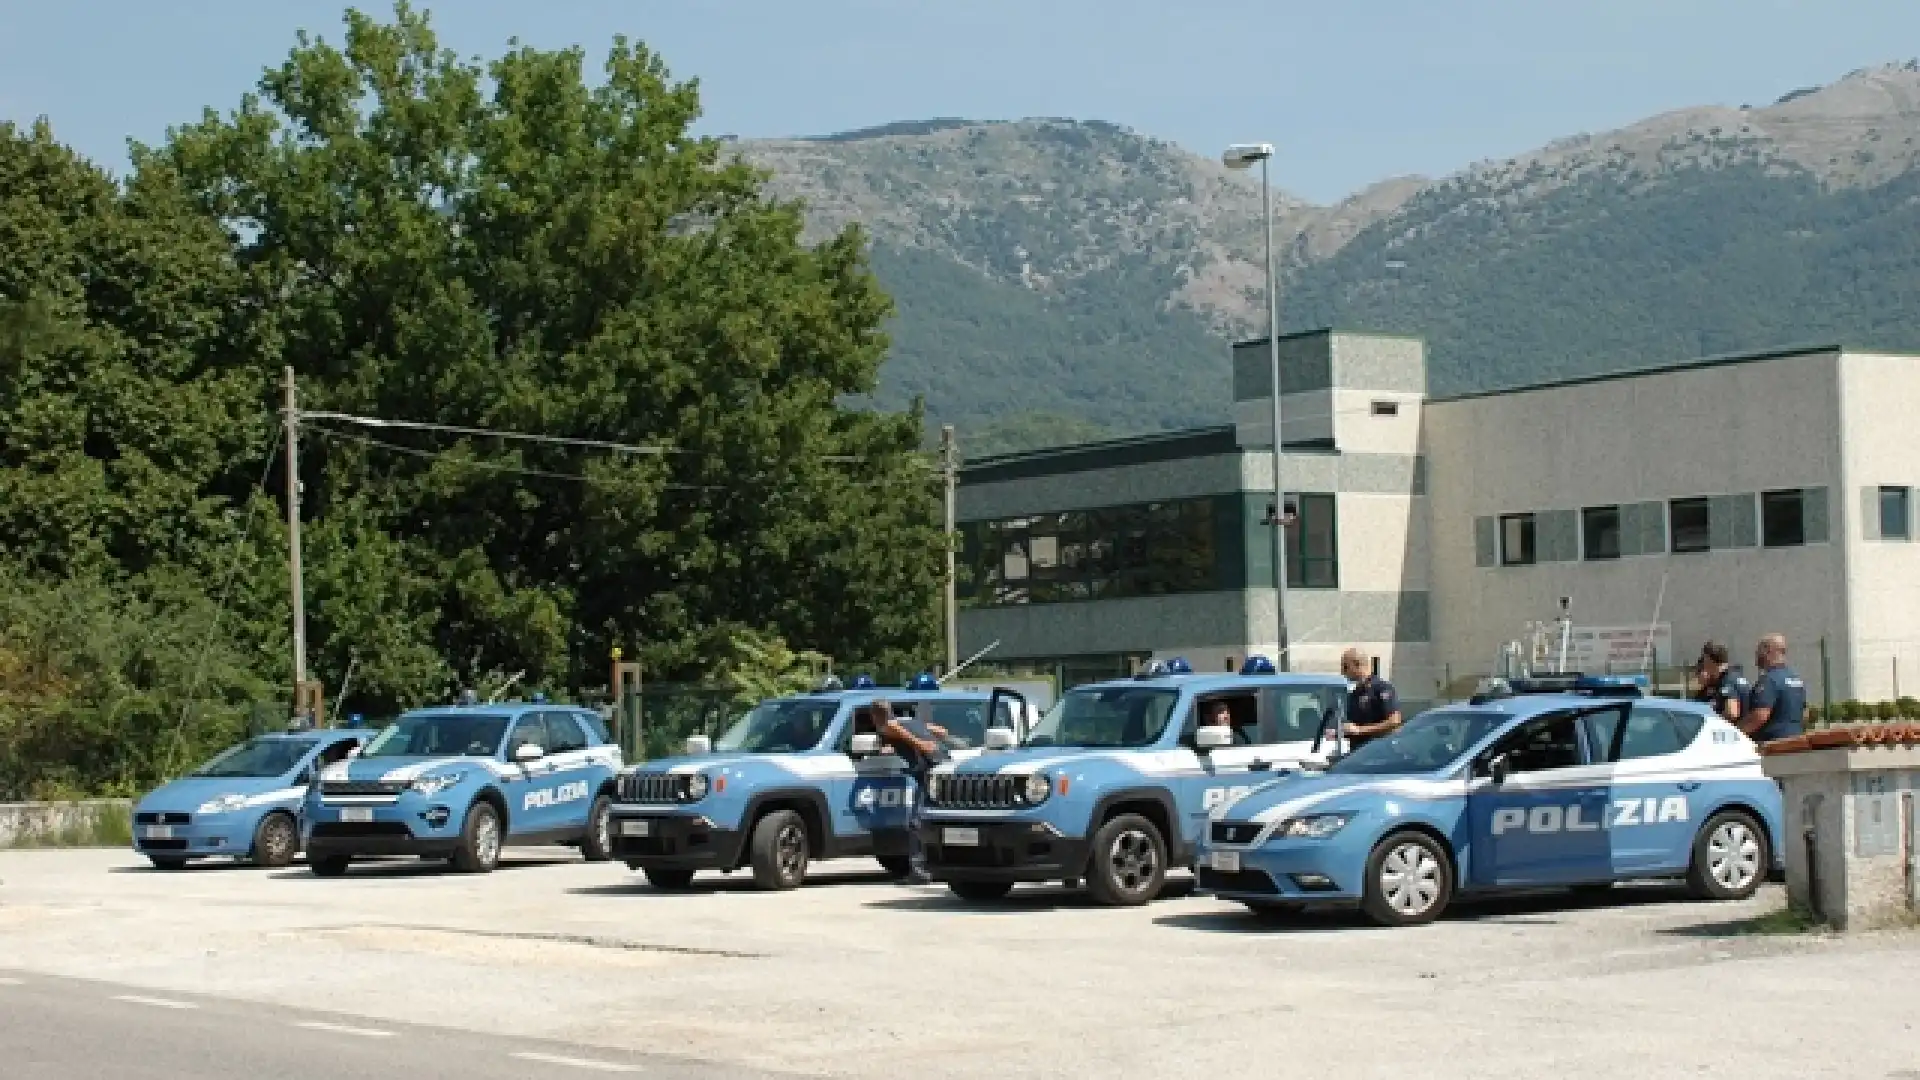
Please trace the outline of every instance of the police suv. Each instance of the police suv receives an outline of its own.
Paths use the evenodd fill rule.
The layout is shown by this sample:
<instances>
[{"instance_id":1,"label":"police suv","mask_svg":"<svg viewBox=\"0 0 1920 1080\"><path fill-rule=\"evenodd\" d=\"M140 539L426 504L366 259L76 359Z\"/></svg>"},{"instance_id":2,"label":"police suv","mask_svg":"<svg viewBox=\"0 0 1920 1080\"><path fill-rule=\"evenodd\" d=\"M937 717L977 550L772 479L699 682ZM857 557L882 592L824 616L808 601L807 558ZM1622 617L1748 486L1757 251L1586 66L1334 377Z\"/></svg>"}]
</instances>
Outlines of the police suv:
<instances>
[{"instance_id":1,"label":"police suv","mask_svg":"<svg viewBox=\"0 0 1920 1080\"><path fill-rule=\"evenodd\" d=\"M1085 881L1090 895L1105 905L1138 905L1158 895L1170 865L1186 866L1211 810L1250 789L1276 770L1289 769L1330 749L1338 736L1347 685L1338 675L1278 674L1266 658L1252 656L1239 674L1196 675L1184 660L1174 659L1131 678L1079 686L1064 695L1017 748L1002 734L984 755L933 770L923 826L929 872L963 898L986 901L1004 896L1016 882ZM1218 705L1226 706L1231 724L1220 728L1199 722Z\"/></svg>"},{"instance_id":2,"label":"police suv","mask_svg":"<svg viewBox=\"0 0 1920 1080\"><path fill-rule=\"evenodd\" d=\"M594 712L535 701L420 709L402 715L354 756L326 768L305 796L307 862L317 876L338 876L355 857L406 855L447 859L460 872L491 872L505 845L577 845L590 862L609 858L608 809L622 754Z\"/></svg>"},{"instance_id":3,"label":"police suv","mask_svg":"<svg viewBox=\"0 0 1920 1080\"><path fill-rule=\"evenodd\" d=\"M139 800L133 811L133 848L160 870L179 870L192 860L209 857L232 857L268 867L288 866L301 848L299 817L303 797L315 771L345 757L365 739L365 731L295 729L254 737L228 748L189 774L157 788Z\"/></svg>"},{"instance_id":4,"label":"police suv","mask_svg":"<svg viewBox=\"0 0 1920 1080\"><path fill-rule=\"evenodd\" d=\"M877 698L886 698L899 721L925 739L929 722L946 729L945 751L956 760L978 754L991 727L1014 731L1025 719L1007 699L994 703L989 693L943 691L931 675L919 675L906 688L882 690L868 676L857 677L850 689L831 677L812 693L762 701L711 744L699 735L689 740L687 756L644 763L620 775L611 823L613 853L659 888L686 888L698 870L751 869L756 885L772 890L799 887L812 860L875 856L894 875L907 872L907 821L916 790L901 761L868 730L856 731L855 712Z\"/></svg>"},{"instance_id":5,"label":"police suv","mask_svg":"<svg viewBox=\"0 0 1920 1080\"><path fill-rule=\"evenodd\" d=\"M1277 779L1216 810L1195 861L1200 888L1259 910L1287 910L1323 903L1355 903L1379 925L1418 925L1438 918L1455 895L1503 890L1602 887L1624 880L1679 877L1702 899L1730 900L1750 897L1776 866L1781 842L1782 802L1778 786L1763 774L1757 749L1746 736L1699 703L1620 693L1603 679L1581 679L1566 692L1480 695L1470 704L1435 708L1320 770Z\"/></svg>"}]
</instances>

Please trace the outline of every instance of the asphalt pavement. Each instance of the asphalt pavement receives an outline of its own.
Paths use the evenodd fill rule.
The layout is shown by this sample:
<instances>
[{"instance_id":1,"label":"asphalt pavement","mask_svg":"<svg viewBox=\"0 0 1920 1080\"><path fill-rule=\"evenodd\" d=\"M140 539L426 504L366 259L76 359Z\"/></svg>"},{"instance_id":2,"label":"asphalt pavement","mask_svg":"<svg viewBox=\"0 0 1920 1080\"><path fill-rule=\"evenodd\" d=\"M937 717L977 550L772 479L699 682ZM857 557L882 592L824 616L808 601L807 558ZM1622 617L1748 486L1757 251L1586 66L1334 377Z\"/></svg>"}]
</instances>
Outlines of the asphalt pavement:
<instances>
[{"instance_id":1,"label":"asphalt pavement","mask_svg":"<svg viewBox=\"0 0 1920 1080\"><path fill-rule=\"evenodd\" d=\"M423 1080L494 1080L632 1075L681 1080L763 1080L774 1075L735 1067L623 1051L329 1015L0 969L0 1075L12 1080L353 1080L360 1078ZM394 992L417 996L422 989L401 987Z\"/></svg>"}]
</instances>

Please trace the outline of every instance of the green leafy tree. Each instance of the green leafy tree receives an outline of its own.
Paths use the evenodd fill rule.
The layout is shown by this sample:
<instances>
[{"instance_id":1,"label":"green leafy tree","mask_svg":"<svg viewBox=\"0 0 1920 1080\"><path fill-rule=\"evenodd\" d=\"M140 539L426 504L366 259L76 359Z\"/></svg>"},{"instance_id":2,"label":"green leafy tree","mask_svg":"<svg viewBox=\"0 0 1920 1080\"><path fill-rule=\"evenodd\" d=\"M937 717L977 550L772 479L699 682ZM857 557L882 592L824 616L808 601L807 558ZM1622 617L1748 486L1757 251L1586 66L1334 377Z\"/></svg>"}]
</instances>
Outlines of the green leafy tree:
<instances>
[{"instance_id":1,"label":"green leafy tree","mask_svg":"<svg viewBox=\"0 0 1920 1080\"><path fill-rule=\"evenodd\" d=\"M523 672L526 685L578 684L599 677L609 646L621 643L667 679L698 673L707 628L739 624L838 654L929 656L935 635L941 548L933 475L917 452L922 417L842 408L842 399L873 392L891 306L866 266L862 234L851 229L816 246L802 245L799 207L762 197L763 174L721 158L719 143L690 135L699 97L643 46L617 40L593 86L580 51L517 48L485 67L441 50L426 16L401 3L389 23L349 11L341 45L306 37L235 111L171 131L165 147L138 155L142 171L182 176L204 213L224 224L247 291L248 330L297 371L309 407L451 425L519 430L669 450L628 454L437 433L366 433L323 422L311 425L301 468L321 566L311 606L317 652L338 669L351 649L384 665L367 676L368 710L438 691L442 676L470 684L490 671Z\"/></svg>"}]
</instances>

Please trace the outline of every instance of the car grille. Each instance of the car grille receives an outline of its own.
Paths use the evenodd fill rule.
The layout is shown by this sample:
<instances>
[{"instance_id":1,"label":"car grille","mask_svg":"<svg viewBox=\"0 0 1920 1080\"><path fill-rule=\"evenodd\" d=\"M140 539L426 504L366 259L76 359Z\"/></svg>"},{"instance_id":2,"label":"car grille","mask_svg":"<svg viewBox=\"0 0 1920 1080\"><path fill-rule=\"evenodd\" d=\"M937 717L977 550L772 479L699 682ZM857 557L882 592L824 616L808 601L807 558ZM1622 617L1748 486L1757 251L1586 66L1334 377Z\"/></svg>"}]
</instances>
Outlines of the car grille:
<instances>
[{"instance_id":1,"label":"car grille","mask_svg":"<svg viewBox=\"0 0 1920 1080\"><path fill-rule=\"evenodd\" d=\"M1204 866L1197 871L1198 884L1201 889L1244 894L1277 894L1278 890L1270 876L1261 870L1245 869L1235 872L1220 872Z\"/></svg>"},{"instance_id":2,"label":"car grille","mask_svg":"<svg viewBox=\"0 0 1920 1080\"><path fill-rule=\"evenodd\" d=\"M1252 843L1263 827L1256 822L1214 821L1210 827L1210 840L1216 843L1245 845Z\"/></svg>"},{"instance_id":3,"label":"car grille","mask_svg":"<svg viewBox=\"0 0 1920 1080\"><path fill-rule=\"evenodd\" d=\"M674 803L679 801L679 793L682 787L683 779L673 773L627 773L621 777L616 790L617 801L628 803Z\"/></svg>"},{"instance_id":4,"label":"car grille","mask_svg":"<svg viewBox=\"0 0 1920 1080\"><path fill-rule=\"evenodd\" d=\"M406 781L324 781L321 786L322 797L338 796L355 797L396 797L411 785Z\"/></svg>"},{"instance_id":5,"label":"car grille","mask_svg":"<svg viewBox=\"0 0 1920 1080\"><path fill-rule=\"evenodd\" d=\"M1011 774L965 773L955 772L937 774L931 778L928 797L928 806L953 809L1009 809L1024 805L1018 796L1025 783L1025 777Z\"/></svg>"},{"instance_id":6,"label":"car grille","mask_svg":"<svg viewBox=\"0 0 1920 1080\"><path fill-rule=\"evenodd\" d=\"M184 812L143 812L135 815L134 819L136 824L185 825L190 823L191 815Z\"/></svg>"}]
</instances>

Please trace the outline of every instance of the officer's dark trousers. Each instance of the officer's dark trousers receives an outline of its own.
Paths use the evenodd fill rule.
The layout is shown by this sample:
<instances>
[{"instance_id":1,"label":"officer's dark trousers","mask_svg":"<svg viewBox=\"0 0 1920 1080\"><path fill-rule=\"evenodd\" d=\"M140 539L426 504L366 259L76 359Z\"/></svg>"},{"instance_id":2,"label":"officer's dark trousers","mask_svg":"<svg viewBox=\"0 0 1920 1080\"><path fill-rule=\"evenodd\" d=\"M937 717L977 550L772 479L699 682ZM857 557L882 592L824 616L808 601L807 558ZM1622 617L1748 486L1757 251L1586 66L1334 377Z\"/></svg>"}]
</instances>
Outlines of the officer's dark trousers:
<instances>
[{"instance_id":1,"label":"officer's dark trousers","mask_svg":"<svg viewBox=\"0 0 1920 1080\"><path fill-rule=\"evenodd\" d=\"M929 784L929 771L923 768L909 770L908 775L912 778L914 785L907 808L906 819L909 866L909 874L924 874L926 870L924 847L921 831L922 813Z\"/></svg>"}]
</instances>

